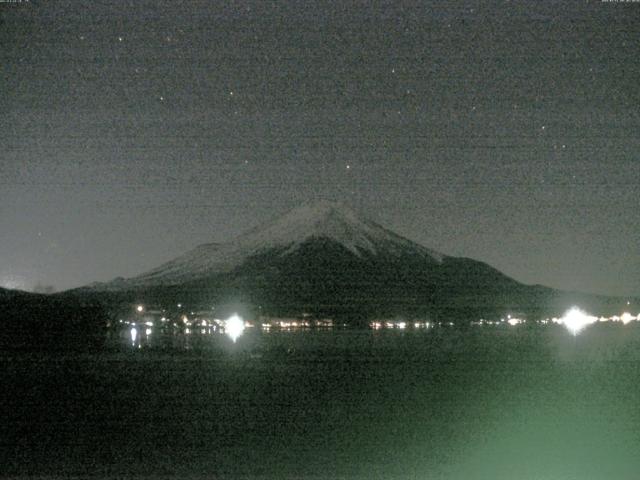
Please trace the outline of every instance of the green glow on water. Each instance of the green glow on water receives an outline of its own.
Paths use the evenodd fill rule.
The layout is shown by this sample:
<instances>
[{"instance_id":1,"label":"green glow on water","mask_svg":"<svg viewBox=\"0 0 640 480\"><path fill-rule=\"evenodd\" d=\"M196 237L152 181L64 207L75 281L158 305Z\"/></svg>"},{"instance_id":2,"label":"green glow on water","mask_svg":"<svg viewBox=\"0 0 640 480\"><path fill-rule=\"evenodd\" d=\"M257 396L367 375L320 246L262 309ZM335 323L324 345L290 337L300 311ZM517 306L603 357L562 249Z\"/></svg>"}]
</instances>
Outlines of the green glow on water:
<instances>
[{"instance_id":1,"label":"green glow on water","mask_svg":"<svg viewBox=\"0 0 640 480\"><path fill-rule=\"evenodd\" d=\"M561 326L529 330L520 328L455 330L451 329L370 331L290 332L263 335L249 328L234 344L222 337L219 350L168 352L133 349L117 354L35 360L16 358L2 365L0 381L7 386L0 462L10 474L88 473L87 466L105 474L122 475L225 476L231 478L397 478L469 480L534 479L635 480L640 469L640 396L640 327L596 324L574 337Z\"/></svg>"}]
</instances>

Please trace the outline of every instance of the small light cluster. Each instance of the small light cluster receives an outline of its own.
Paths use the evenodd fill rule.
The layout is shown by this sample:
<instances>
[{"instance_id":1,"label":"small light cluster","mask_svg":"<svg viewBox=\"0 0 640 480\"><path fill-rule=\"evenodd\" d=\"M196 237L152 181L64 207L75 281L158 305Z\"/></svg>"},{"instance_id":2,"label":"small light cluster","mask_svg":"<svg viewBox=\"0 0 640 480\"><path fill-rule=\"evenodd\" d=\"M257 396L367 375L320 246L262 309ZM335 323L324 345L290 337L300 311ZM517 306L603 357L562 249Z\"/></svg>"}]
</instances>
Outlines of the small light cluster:
<instances>
[{"instance_id":1,"label":"small light cluster","mask_svg":"<svg viewBox=\"0 0 640 480\"><path fill-rule=\"evenodd\" d=\"M610 317L598 317L589 315L585 313L577 307L573 307L561 318L552 318L550 322L563 325L575 335L588 326L597 322L620 322L624 325L626 325L633 321L640 321L640 314L634 316L628 312L625 312L619 316L615 315Z\"/></svg>"},{"instance_id":2,"label":"small light cluster","mask_svg":"<svg viewBox=\"0 0 640 480\"><path fill-rule=\"evenodd\" d=\"M133 346L141 347L153 333L155 327L172 328L174 334L180 332L188 335L199 332L203 334L224 333L234 342L243 334L246 328L254 327L253 323L246 321L236 314L225 320L210 317L211 312L187 312L172 320L167 317L164 309L157 310L149 309L143 304L133 305L135 314L127 320L119 319L118 323L128 325L128 336ZM527 320L510 314L499 320L484 320L472 321L471 325L489 325L514 327L526 323L546 325L551 324L562 325L575 336L590 325L600 322L618 322L626 325L634 321L640 321L640 314L635 316L628 312L608 317L598 317L587 314L578 307L573 307L560 318L555 317L538 320ZM330 319L313 319L311 314L303 314L301 318L281 318L259 317L258 321L263 331L305 329L311 328L334 327L334 322ZM388 329L399 330L411 329L415 330L454 326L453 322L436 322L419 320L389 319L371 321L368 326L374 330ZM182 309L183 305L179 303L177 308Z\"/></svg>"},{"instance_id":3,"label":"small light cluster","mask_svg":"<svg viewBox=\"0 0 640 480\"><path fill-rule=\"evenodd\" d=\"M573 307L566 312L564 316L559 318L555 317L530 322L544 325L551 324L564 325L572 334L576 335L588 326L597 322L620 322L625 325L633 321L640 321L640 313L636 316L626 312L619 316L615 315L610 317L598 317L587 314L578 307ZM506 324L514 326L526 323L525 319L513 317L509 314L506 319L503 318L498 321L491 321L482 319L470 323L473 325L502 325Z\"/></svg>"},{"instance_id":4,"label":"small light cluster","mask_svg":"<svg viewBox=\"0 0 640 480\"><path fill-rule=\"evenodd\" d=\"M332 319L311 319L309 315L303 315L303 318L278 318L260 317L259 319L262 329L269 332L271 329L290 330L316 328L331 328L335 325Z\"/></svg>"},{"instance_id":5,"label":"small light cluster","mask_svg":"<svg viewBox=\"0 0 640 480\"><path fill-rule=\"evenodd\" d=\"M374 321L369 323L369 327L375 330L386 329L398 329L403 330L409 327L416 329L426 329L430 328L435 325L428 321L417 321L409 322L402 320L388 320L386 321Z\"/></svg>"}]
</instances>

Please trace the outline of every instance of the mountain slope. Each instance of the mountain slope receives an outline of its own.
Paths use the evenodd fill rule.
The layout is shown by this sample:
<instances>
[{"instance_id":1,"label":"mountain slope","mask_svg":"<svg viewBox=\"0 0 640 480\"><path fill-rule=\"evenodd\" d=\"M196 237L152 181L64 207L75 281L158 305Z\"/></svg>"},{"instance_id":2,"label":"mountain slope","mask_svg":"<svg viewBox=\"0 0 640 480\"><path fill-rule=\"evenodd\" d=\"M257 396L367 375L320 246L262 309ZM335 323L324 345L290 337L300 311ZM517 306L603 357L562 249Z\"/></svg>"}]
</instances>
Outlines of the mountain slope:
<instances>
[{"instance_id":1,"label":"mountain slope","mask_svg":"<svg viewBox=\"0 0 640 480\"><path fill-rule=\"evenodd\" d=\"M321 202L294 209L278 219L255 228L227 243L201 245L181 256L139 276L80 289L79 293L99 297L109 304L144 301L166 305L181 303L206 306L227 304L268 315L299 315L303 313L336 318L359 319L396 315L463 320L501 317L508 313L528 315L534 318L560 314L573 303L589 306L592 313L605 312L605 306L620 300L562 292L545 287L523 285L481 261L448 256L419 245L359 216L341 204Z\"/></svg>"},{"instance_id":2,"label":"mountain slope","mask_svg":"<svg viewBox=\"0 0 640 480\"><path fill-rule=\"evenodd\" d=\"M92 285L98 289L123 289L167 285L176 285L223 273L229 273L254 257L269 254L282 257L293 253L309 240L323 238L341 246L357 257L365 255L384 255L399 256L408 253L432 262L442 262L444 255L416 244L370 221L361 218L352 211L340 204L324 201L311 206L307 205L295 209L275 221L255 228L227 243L213 243L201 245L179 257L139 276L127 280L121 279L110 283Z\"/></svg>"}]
</instances>

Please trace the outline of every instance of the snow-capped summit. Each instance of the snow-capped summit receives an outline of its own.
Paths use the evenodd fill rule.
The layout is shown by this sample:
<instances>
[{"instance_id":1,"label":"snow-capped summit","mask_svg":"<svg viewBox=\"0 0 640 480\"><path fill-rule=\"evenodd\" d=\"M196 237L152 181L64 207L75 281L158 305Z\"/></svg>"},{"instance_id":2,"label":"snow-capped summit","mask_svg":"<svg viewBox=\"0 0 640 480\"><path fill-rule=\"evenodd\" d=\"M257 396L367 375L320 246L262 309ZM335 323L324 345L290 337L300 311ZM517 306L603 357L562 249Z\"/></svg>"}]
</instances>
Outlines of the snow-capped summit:
<instances>
[{"instance_id":1,"label":"snow-capped summit","mask_svg":"<svg viewBox=\"0 0 640 480\"><path fill-rule=\"evenodd\" d=\"M287 247L291 251L305 241L311 238L324 238L338 243L356 255L360 255L363 250L373 254L377 254L381 248L391 251L403 250L410 248L431 256L434 260L441 261L442 255L438 253L424 248L402 237L359 215L341 203L328 201L321 201L316 203L304 205L296 208L271 223L254 228L237 239L242 245L262 248Z\"/></svg>"},{"instance_id":2,"label":"snow-capped summit","mask_svg":"<svg viewBox=\"0 0 640 480\"><path fill-rule=\"evenodd\" d=\"M125 303L142 301L167 305L184 301L191 305L219 305L222 311L240 308L267 316L286 317L305 315L355 322L380 318L427 318L443 322L459 321L464 322L480 318L500 318L507 312L522 312L526 315L554 315L570 304L591 302L598 308L608 305L600 299L560 292L546 287L524 285L483 262L471 259L444 255L417 244L390 231L339 203L324 201L298 207L278 218L250 230L229 242L203 244L181 256L144 274L129 279L119 278L105 284L93 284L74 292L119 308Z\"/></svg>"},{"instance_id":3,"label":"snow-capped summit","mask_svg":"<svg viewBox=\"0 0 640 480\"><path fill-rule=\"evenodd\" d=\"M139 276L106 284L106 287L118 289L145 286L178 284L222 273L231 272L253 256L272 253L281 257L294 252L302 245L313 239L322 239L343 247L354 255L360 257L365 254L373 256L383 254L387 256L410 255L417 256L434 263L442 262L444 255L417 244L394 233L359 215L349 208L339 202L322 201L295 208L276 220L256 227L229 242L204 244L175 259Z\"/></svg>"},{"instance_id":4,"label":"snow-capped summit","mask_svg":"<svg viewBox=\"0 0 640 480\"><path fill-rule=\"evenodd\" d=\"M506 311L524 311L543 297L551 301L553 293L543 288L525 286L483 262L444 255L395 234L340 203L322 201L294 208L280 217L256 227L228 242L203 244L175 259L139 276L87 287L81 290L113 303L144 300L164 304L182 301L195 305L225 305L259 310L263 315L286 316L306 314L324 318L361 319L395 315L426 318L436 318L441 320L499 317Z\"/></svg>"}]
</instances>

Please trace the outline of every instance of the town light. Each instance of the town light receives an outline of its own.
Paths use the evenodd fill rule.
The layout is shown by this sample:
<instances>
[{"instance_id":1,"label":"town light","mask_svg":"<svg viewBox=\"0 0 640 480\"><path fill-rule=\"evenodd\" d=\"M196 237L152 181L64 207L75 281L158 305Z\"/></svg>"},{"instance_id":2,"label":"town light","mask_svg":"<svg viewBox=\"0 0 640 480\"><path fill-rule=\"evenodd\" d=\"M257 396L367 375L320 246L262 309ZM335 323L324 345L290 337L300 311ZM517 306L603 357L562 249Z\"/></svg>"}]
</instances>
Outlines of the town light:
<instances>
[{"instance_id":1,"label":"town light","mask_svg":"<svg viewBox=\"0 0 640 480\"><path fill-rule=\"evenodd\" d=\"M575 306L562 317L561 322L573 335L577 335L580 331L590 324L595 322L597 319L586 314Z\"/></svg>"},{"instance_id":2,"label":"town light","mask_svg":"<svg viewBox=\"0 0 640 480\"><path fill-rule=\"evenodd\" d=\"M241 336L245 328L245 324L243 319L236 314L235 314L225 321L225 333L235 342L239 336Z\"/></svg>"},{"instance_id":3,"label":"town light","mask_svg":"<svg viewBox=\"0 0 640 480\"><path fill-rule=\"evenodd\" d=\"M628 312L624 312L621 316L620 319L624 325L625 325L634 320L636 319Z\"/></svg>"}]
</instances>

